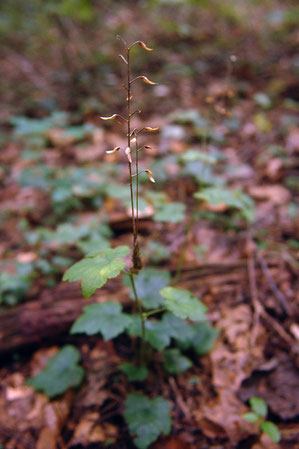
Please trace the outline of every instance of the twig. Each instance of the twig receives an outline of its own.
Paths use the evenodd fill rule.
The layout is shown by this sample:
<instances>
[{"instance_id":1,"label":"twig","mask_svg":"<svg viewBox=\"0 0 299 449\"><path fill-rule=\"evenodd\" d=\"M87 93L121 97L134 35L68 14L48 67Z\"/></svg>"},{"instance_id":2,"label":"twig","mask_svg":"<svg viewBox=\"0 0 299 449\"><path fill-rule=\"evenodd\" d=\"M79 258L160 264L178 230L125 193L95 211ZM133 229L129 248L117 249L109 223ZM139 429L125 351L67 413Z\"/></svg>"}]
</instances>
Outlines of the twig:
<instances>
[{"instance_id":1,"label":"twig","mask_svg":"<svg viewBox=\"0 0 299 449\"><path fill-rule=\"evenodd\" d=\"M261 305L258 299L258 294L256 282L255 267L254 256L251 255L248 259L248 272L250 288L251 297L253 304L254 311L253 318L251 337L251 347L254 347L258 334L259 318L261 314Z\"/></svg>"},{"instance_id":2,"label":"twig","mask_svg":"<svg viewBox=\"0 0 299 449\"><path fill-rule=\"evenodd\" d=\"M170 377L169 379L169 383L175 395L175 399L181 410L187 419L190 420L191 418L191 414L189 409L183 398L179 389L173 377Z\"/></svg>"},{"instance_id":3,"label":"twig","mask_svg":"<svg viewBox=\"0 0 299 449\"><path fill-rule=\"evenodd\" d=\"M265 259L259 254L257 254L257 257L263 272L275 297L276 297L283 309L289 317L292 313L292 311L290 306L287 301L287 300L284 295L278 288L274 280L268 267L268 265Z\"/></svg>"},{"instance_id":4,"label":"twig","mask_svg":"<svg viewBox=\"0 0 299 449\"><path fill-rule=\"evenodd\" d=\"M254 310L254 317L251 346L255 343L256 339L257 328L260 316L262 316L265 320L269 322L276 331L285 342L292 347L294 341L292 338L284 329L273 317L269 315L263 307L258 298L258 293L256 284L255 271L254 260L252 255L248 260L248 270L250 287Z\"/></svg>"}]
</instances>

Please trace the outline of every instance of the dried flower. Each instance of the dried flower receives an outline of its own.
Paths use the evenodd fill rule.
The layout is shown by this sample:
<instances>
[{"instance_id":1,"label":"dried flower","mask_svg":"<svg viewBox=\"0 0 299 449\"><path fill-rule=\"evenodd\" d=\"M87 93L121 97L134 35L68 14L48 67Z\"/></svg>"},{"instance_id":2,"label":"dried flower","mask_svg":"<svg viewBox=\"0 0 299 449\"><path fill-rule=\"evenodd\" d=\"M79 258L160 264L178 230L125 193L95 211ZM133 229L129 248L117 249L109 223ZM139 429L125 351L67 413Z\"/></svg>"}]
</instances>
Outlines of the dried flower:
<instances>
[{"instance_id":1,"label":"dried flower","mask_svg":"<svg viewBox=\"0 0 299 449\"><path fill-rule=\"evenodd\" d=\"M103 116L99 117L103 120L112 120L116 118L117 116L117 114L113 114L113 115L105 117Z\"/></svg>"},{"instance_id":2,"label":"dried flower","mask_svg":"<svg viewBox=\"0 0 299 449\"><path fill-rule=\"evenodd\" d=\"M132 164L131 150L130 147L128 147L125 149L125 153L130 164Z\"/></svg>"},{"instance_id":3,"label":"dried flower","mask_svg":"<svg viewBox=\"0 0 299 449\"><path fill-rule=\"evenodd\" d=\"M152 85L155 85L158 84L150 80L145 76L141 76L138 78L142 79L145 83Z\"/></svg>"},{"instance_id":4,"label":"dried flower","mask_svg":"<svg viewBox=\"0 0 299 449\"><path fill-rule=\"evenodd\" d=\"M120 151L120 147L118 146L113 149L111 150L106 150L107 155L108 154L112 154L118 151L119 149Z\"/></svg>"},{"instance_id":5,"label":"dried flower","mask_svg":"<svg viewBox=\"0 0 299 449\"><path fill-rule=\"evenodd\" d=\"M159 127L145 127L144 129L147 131L155 131L159 130Z\"/></svg>"},{"instance_id":6,"label":"dried flower","mask_svg":"<svg viewBox=\"0 0 299 449\"><path fill-rule=\"evenodd\" d=\"M144 170L146 173L149 179L152 183L155 183L156 182L152 175L152 171L148 169Z\"/></svg>"},{"instance_id":7,"label":"dried flower","mask_svg":"<svg viewBox=\"0 0 299 449\"><path fill-rule=\"evenodd\" d=\"M147 46L143 41L136 41L135 43L139 44L142 48L148 51L152 51L154 50L148 47Z\"/></svg>"},{"instance_id":8,"label":"dried flower","mask_svg":"<svg viewBox=\"0 0 299 449\"><path fill-rule=\"evenodd\" d=\"M119 56L123 61L127 66L128 64L128 63L125 57L121 54L119 54Z\"/></svg>"}]
</instances>

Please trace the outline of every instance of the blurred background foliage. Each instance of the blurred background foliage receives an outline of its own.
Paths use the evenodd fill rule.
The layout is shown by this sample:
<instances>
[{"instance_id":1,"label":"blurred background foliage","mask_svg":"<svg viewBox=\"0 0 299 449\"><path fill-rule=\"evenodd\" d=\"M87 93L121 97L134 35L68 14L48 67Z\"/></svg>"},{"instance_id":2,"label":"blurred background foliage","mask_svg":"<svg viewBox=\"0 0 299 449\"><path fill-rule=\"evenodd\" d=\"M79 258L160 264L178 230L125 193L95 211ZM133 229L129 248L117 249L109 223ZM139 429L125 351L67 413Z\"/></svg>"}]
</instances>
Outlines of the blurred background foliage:
<instances>
[{"instance_id":1,"label":"blurred background foliage","mask_svg":"<svg viewBox=\"0 0 299 449\"><path fill-rule=\"evenodd\" d=\"M18 109L34 115L48 113L56 109L77 108L84 114L97 112L113 101L117 104L120 98L115 91L121 80L121 65L115 56L121 49L120 42L114 38L119 34L130 42L141 38L156 49L150 56L137 51L133 68L137 73L140 69L155 74L155 81L164 80L173 94L177 105L187 95L181 86L181 99L176 89L178 80L189 78L193 86L200 84L204 75L225 74L227 57L232 53L239 55L235 77L257 77L261 83L274 75L273 68L278 64L287 66L289 76L295 69L299 59L295 57L296 41L295 33L299 9L296 1L242 0L235 1L209 0L149 0L127 1L91 0L5 0L0 3L0 38L1 42L0 93L5 111L1 111L3 119L11 109ZM171 110L173 104L170 98L167 103L156 99L163 109ZM282 84L277 83L272 89L283 90ZM291 61L284 60L291 57Z\"/></svg>"},{"instance_id":2,"label":"blurred background foliage","mask_svg":"<svg viewBox=\"0 0 299 449\"><path fill-rule=\"evenodd\" d=\"M117 55L122 51L122 42L116 38L119 34L129 43L141 39L155 50L147 53L135 46L132 62L134 75L145 74L158 83L154 88L134 82L134 106L143 110L143 114L134 117L137 126L146 124L160 125L160 131L150 138L157 149L144 154L143 165L152 170L157 182L149 188L145 173L140 178L140 209L144 217L152 217L154 223L186 225L186 218L191 214L196 222L220 232L227 231L229 249L237 246L228 239L241 237L240 231L254 224L257 243L262 248L269 247L275 237L267 218L270 212L256 211L250 192L250 186L266 181L280 183L272 193L272 186L266 191L274 206L274 222L276 226L276 205L281 205L283 219L295 220L298 210L293 199L299 190L295 168L295 157L298 91L296 76L298 65L296 25L298 21L299 6L292 0L142 0L134 1L86 0L4 0L0 2L0 142L4 148L0 155L0 184L2 195L0 205L1 255L0 304L15 305L36 288L56 285L68 264L94 247L105 248L111 245L111 239L118 238L117 217L111 218L113 211L127 213L130 203L125 160L104 157L106 149L125 144L119 123L101 123L99 115L123 114L125 93L123 88L124 66ZM154 231L153 240L144 243L144 255L152 265L170 261L173 248L165 233ZM207 260L220 241L213 237L208 244L204 234L194 242L194 257L200 261ZM298 250L298 241L293 238L293 225L287 224L285 234L289 248ZM253 197L259 200L264 194L264 185ZM236 55L235 63L231 64L231 55Z\"/></svg>"}]
</instances>

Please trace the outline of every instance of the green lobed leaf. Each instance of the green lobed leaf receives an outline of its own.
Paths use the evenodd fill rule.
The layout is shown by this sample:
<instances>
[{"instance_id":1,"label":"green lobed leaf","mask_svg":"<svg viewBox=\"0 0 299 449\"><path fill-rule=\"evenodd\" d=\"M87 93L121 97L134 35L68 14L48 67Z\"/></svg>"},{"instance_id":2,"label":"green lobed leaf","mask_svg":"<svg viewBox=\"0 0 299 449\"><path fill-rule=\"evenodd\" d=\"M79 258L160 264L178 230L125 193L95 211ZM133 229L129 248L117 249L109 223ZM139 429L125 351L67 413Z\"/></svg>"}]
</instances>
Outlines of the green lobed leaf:
<instances>
[{"instance_id":1,"label":"green lobed leaf","mask_svg":"<svg viewBox=\"0 0 299 449\"><path fill-rule=\"evenodd\" d=\"M90 231L88 226L84 225L79 226L75 226L69 223L63 223L57 227L56 231L49 234L48 240L52 240L58 242L62 244L71 244L76 242L80 239L87 236Z\"/></svg>"},{"instance_id":2,"label":"green lobed leaf","mask_svg":"<svg viewBox=\"0 0 299 449\"><path fill-rule=\"evenodd\" d=\"M192 346L197 355L204 355L212 350L215 341L219 334L219 330L214 328L209 322L203 322L201 323L197 323L193 325L194 337L192 341Z\"/></svg>"},{"instance_id":3,"label":"green lobed leaf","mask_svg":"<svg viewBox=\"0 0 299 449\"><path fill-rule=\"evenodd\" d=\"M84 313L76 320L71 329L71 334L80 333L85 333L88 335L93 335L101 332L105 341L114 338L123 332L131 323L131 317L123 313L121 305L118 303L108 301L104 303L91 304L84 307Z\"/></svg>"},{"instance_id":4,"label":"green lobed leaf","mask_svg":"<svg viewBox=\"0 0 299 449\"><path fill-rule=\"evenodd\" d=\"M257 422L260 418L259 417L256 413L252 412L248 412L243 415L243 419L244 419L249 422L253 423Z\"/></svg>"},{"instance_id":5,"label":"green lobed leaf","mask_svg":"<svg viewBox=\"0 0 299 449\"><path fill-rule=\"evenodd\" d=\"M187 344L189 347L195 336L195 332L192 325L188 324L187 322L180 318L179 318L170 312L163 313L162 321L165 325L167 332L171 337L184 344Z\"/></svg>"},{"instance_id":6,"label":"green lobed leaf","mask_svg":"<svg viewBox=\"0 0 299 449\"><path fill-rule=\"evenodd\" d=\"M99 249L99 250L106 249L110 247L109 240L104 237L93 237L91 238L83 241L79 241L76 246L85 254L87 254L93 251L95 247Z\"/></svg>"},{"instance_id":7,"label":"green lobed leaf","mask_svg":"<svg viewBox=\"0 0 299 449\"><path fill-rule=\"evenodd\" d=\"M125 407L124 416L129 428L130 433L137 436L134 440L134 442L139 449L145 449L161 435L169 435L171 428L170 405L163 397L157 397L151 400L139 393L135 392L128 396L125 402Z\"/></svg>"},{"instance_id":8,"label":"green lobed leaf","mask_svg":"<svg viewBox=\"0 0 299 449\"><path fill-rule=\"evenodd\" d=\"M140 365L138 366L131 363L125 362L120 365L119 368L127 377L130 382L141 381L145 380L148 374L148 370L147 369L144 365Z\"/></svg>"},{"instance_id":9,"label":"green lobed leaf","mask_svg":"<svg viewBox=\"0 0 299 449\"><path fill-rule=\"evenodd\" d=\"M192 364L191 360L183 355L181 353L178 349L174 348L176 349L171 349L164 351L163 356L165 361L164 362L164 368L169 372L173 374L179 374L190 368Z\"/></svg>"},{"instance_id":10,"label":"green lobed leaf","mask_svg":"<svg viewBox=\"0 0 299 449\"><path fill-rule=\"evenodd\" d=\"M109 248L89 254L84 258L69 268L65 273L63 277L63 281L68 281L73 282L78 281L82 281L81 285L83 296L86 298L90 297L97 289L102 287L106 283L108 279L118 276L121 271L125 266L125 262L122 260L118 260L129 254L130 250L127 246L122 246L112 249Z\"/></svg>"},{"instance_id":11,"label":"green lobed leaf","mask_svg":"<svg viewBox=\"0 0 299 449\"><path fill-rule=\"evenodd\" d=\"M177 223L183 221L185 216L186 205L182 203L176 202L171 202L160 206L154 215L154 220L157 221L164 222Z\"/></svg>"},{"instance_id":12,"label":"green lobed leaf","mask_svg":"<svg viewBox=\"0 0 299 449\"><path fill-rule=\"evenodd\" d=\"M147 268L140 271L139 274L134 277L137 292L140 299L144 307L150 309L158 308L160 306L164 303L164 299L160 294L160 290L164 287L168 285L170 281L170 274L168 271L151 268ZM124 282L126 286L131 286L130 280L128 276L124 276ZM134 300L134 295L131 287L130 290L130 297Z\"/></svg>"},{"instance_id":13,"label":"green lobed leaf","mask_svg":"<svg viewBox=\"0 0 299 449\"><path fill-rule=\"evenodd\" d=\"M198 150L199 149L190 149L185 152L184 152L180 158L183 162L192 162L198 160L199 160L207 164L213 165L217 162L217 158L214 156L206 152Z\"/></svg>"},{"instance_id":14,"label":"green lobed leaf","mask_svg":"<svg viewBox=\"0 0 299 449\"><path fill-rule=\"evenodd\" d=\"M45 369L35 376L27 380L27 384L39 391L43 391L48 397L52 398L65 392L68 388L79 386L83 379L84 375L84 371L82 367L77 364L80 358L80 353L74 346L66 345L53 357L48 361Z\"/></svg>"},{"instance_id":15,"label":"green lobed leaf","mask_svg":"<svg viewBox=\"0 0 299 449\"><path fill-rule=\"evenodd\" d=\"M189 291L173 287L166 287L160 291L161 295L165 298L165 305L168 310L178 317L183 319L188 318L192 321L200 321L205 320L205 314L208 309L202 302Z\"/></svg>"},{"instance_id":16,"label":"green lobed leaf","mask_svg":"<svg viewBox=\"0 0 299 449\"><path fill-rule=\"evenodd\" d=\"M145 325L145 340L149 343L156 349L159 351L169 346L171 337L168 332L170 327L162 321L154 320L146 320ZM128 330L129 335L132 335L141 337L142 334L141 321L140 317L137 314L131 317L132 320Z\"/></svg>"},{"instance_id":17,"label":"green lobed leaf","mask_svg":"<svg viewBox=\"0 0 299 449\"><path fill-rule=\"evenodd\" d=\"M241 214L247 221L252 222L254 218L254 204L252 198L247 195L238 189L233 191L223 187L224 186L218 186L214 187L209 187L201 190L195 193L194 197L200 200L202 200L216 206L222 203L233 209L238 210Z\"/></svg>"},{"instance_id":18,"label":"green lobed leaf","mask_svg":"<svg viewBox=\"0 0 299 449\"><path fill-rule=\"evenodd\" d=\"M261 417L265 417L267 415L268 409L266 402L261 398L257 397L252 397L249 399L249 403L251 408L257 415Z\"/></svg>"},{"instance_id":19,"label":"green lobed leaf","mask_svg":"<svg viewBox=\"0 0 299 449\"><path fill-rule=\"evenodd\" d=\"M273 422L269 421L265 421L261 423L260 426L263 432L264 432L270 437L272 441L276 443L280 442L281 438L281 435L279 429Z\"/></svg>"}]
</instances>

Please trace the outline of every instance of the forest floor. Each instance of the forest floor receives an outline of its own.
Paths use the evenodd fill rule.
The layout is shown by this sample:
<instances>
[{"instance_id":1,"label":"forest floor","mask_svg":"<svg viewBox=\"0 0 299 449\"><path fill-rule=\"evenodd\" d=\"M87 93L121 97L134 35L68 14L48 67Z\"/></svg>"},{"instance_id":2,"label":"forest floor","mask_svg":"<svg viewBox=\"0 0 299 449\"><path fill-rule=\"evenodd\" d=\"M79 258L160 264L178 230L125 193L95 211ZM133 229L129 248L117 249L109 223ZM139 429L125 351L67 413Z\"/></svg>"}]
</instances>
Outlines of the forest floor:
<instances>
[{"instance_id":1,"label":"forest floor","mask_svg":"<svg viewBox=\"0 0 299 449\"><path fill-rule=\"evenodd\" d=\"M4 149L1 153L0 246L1 267L0 290L0 447L4 449L89 449L97 448L128 449L135 448L122 415L124 401L128 393L137 389L151 397L162 395L171 403L173 424L170 436L161 438L150 447L154 449L252 449L299 448L299 394L298 253L299 249L297 220L299 131L293 96L294 77L286 77L283 67L275 76L281 83L261 83L250 75L239 72L235 82L215 76L205 78L204 87L179 80L173 100L181 106L168 115L152 108L155 98L160 105L170 93L166 85L155 86L148 115L135 118L134 126L159 126L161 130L150 135L145 142L156 147L142 154L142 167L151 169L157 184L149 186L145 175L141 188L140 241L145 266L176 274L184 252L184 261L177 286L193 291L208 308L208 320L220 331L212 350L203 356L191 355L193 366L182 374L172 375L161 369L161 353L151 362L147 382L129 383L118 367L121 362L134 360L134 345L129 337L119 337L107 343L99 336L69 335L69 329L86 303L77 284L61 283L61 277L66 268L95 245L106 246L131 245L132 237L126 160L121 155L105 155L105 150L125 144L126 137L119 124L105 125L92 113L78 119L77 111L57 111L48 117L16 116L6 119ZM82 387L68 391L54 400L28 386L25 382L44 368L48 360L65 344L71 344L79 349L85 376ZM246 422L242 416L249 411L248 400L254 396L263 398L269 407L268 418L279 427L282 439L277 445L253 423ZM87 302L119 301L129 312L132 308L128 288L119 280L112 279ZM247 199L237 206L221 195L222 190L231 192L240 189ZM198 202L192 194L213 187L220 199ZM170 202L184 204L173 211L172 218L164 206Z\"/></svg>"}]
</instances>

